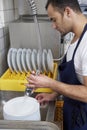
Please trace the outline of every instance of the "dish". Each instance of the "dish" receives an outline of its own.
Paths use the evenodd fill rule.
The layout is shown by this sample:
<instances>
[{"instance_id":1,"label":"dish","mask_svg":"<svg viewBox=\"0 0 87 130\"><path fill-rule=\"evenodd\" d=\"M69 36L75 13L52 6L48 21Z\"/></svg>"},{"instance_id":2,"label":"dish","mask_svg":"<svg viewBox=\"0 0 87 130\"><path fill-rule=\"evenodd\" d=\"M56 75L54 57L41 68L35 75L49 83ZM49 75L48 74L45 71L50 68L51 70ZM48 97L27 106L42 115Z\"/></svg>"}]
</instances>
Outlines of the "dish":
<instances>
[{"instance_id":1,"label":"dish","mask_svg":"<svg viewBox=\"0 0 87 130\"><path fill-rule=\"evenodd\" d=\"M12 64L12 54L13 48L10 48L8 52L7 59L8 66L12 73L14 70Z\"/></svg>"},{"instance_id":2,"label":"dish","mask_svg":"<svg viewBox=\"0 0 87 130\"><path fill-rule=\"evenodd\" d=\"M26 49L25 48L22 50L21 61L23 69L27 74L28 70L26 63Z\"/></svg>"},{"instance_id":3,"label":"dish","mask_svg":"<svg viewBox=\"0 0 87 130\"><path fill-rule=\"evenodd\" d=\"M22 66L21 61L22 49L20 47L17 52L17 56L16 60L18 68L18 70L22 73L23 73L23 69Z\"/></svg>"},{"instance_id":4,"label":"dish","mask_svg":"<svg viewBox=\"0 0 87 130\"><path fill-rule=\"evenodd\" d=\"M32 55L31 50L32 49L28 49L26 53L26 64L29 72L30 70L30 73L33 69L31 63L31 53Z\"/></svg>"},{"instance_id":5,"label":"dish","mask_svg":"<svg viewBox=\"0 0 87 130\"><path fill-rule=\"evenodd\" d=\"M40 50L38 50L37 57L37 66L38 70L42 70L43 72L42 67L42 51Z\"/></svg>"},{"instance_id":6,"label":"dish","mask_svg":"<svg viewBox=\"0 0 87 130\"><path fill-rule=\"evenodd\" d=\"M42 63L43 69L45 72L48 72L47 61L47 50L45 49L43 49L42 59Z\"/></svg>"},{"instance_id":7,"label":"dish","mask_svg":"<svg viewBox=\"0 0 87 130\"><path fill-rule=\"evenodd\" d=\"M38 70L37 69L37 50L35 49L33 49L31 56L31 61L33 68L34 71Z\"/></svg>"},{"instance_id":8,"label":"dish","mask_svg":"<svg viewBox=\"0 0 87 130\"><path fill-rule=\"evenodd\" d=\"M18 73L18 69L16 60L17 50L18 49L13 49L12 54L12 65L15 72Z\"/></svg>"},{"instance_id":9,"label":"dish","mask_svg":"<svg viewBox=\"0 0 87 130\"><path fill-rule=\"evenodd\" d=\"M47 59L48 70L52 72L53 74L53 58L52 51L49 49L48 48Z\"/></svg>"}]
</instances>

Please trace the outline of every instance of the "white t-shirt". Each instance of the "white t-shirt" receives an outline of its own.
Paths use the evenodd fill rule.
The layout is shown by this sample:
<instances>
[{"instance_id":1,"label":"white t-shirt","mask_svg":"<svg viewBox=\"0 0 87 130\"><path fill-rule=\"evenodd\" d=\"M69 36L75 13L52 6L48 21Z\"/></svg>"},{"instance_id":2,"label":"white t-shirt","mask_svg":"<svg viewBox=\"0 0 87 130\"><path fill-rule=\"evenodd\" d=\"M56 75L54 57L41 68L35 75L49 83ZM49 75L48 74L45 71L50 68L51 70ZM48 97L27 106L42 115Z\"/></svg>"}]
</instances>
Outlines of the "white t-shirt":
<instances>
[{"instance_id":1,"label":"white t-shirt","mask_svg":"<svg viewBox=\"0 0 87 130\"><path fill-rule=\"evenodd\" d=\"M83 76L87 76L87 31L86 31L77 49L75 54L74 61L75 68L77 76L80 82L83 83ZM71 43L67 51L67 55L66 60L69 61L72 59L73 53L77 44L78 40L74 43L72 45Z\"/></svg>"}]
</instances>

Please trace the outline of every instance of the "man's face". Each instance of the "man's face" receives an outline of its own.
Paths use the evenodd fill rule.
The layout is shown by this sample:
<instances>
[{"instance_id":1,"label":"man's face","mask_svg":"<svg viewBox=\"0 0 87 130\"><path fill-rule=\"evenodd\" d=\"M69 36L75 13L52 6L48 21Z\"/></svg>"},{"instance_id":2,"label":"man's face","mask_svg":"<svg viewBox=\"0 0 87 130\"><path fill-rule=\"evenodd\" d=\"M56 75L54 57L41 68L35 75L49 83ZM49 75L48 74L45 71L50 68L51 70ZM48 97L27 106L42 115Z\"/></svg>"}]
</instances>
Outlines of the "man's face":
<instances>
[{"instance_id":1,"label":"man's face","mask_svg":"<svg viewBox=\"0 0 87 130\"><path fill-rule=\"evenodd\" d=\"M55 10L51 4L48 6L47 12L49 17L52 22L52 27L57 30L63 35L66 35L64 34L68 33L68 28L67 28L69 23L67 23L67 19L68 20L65 12L63 15L59 12L57 11L59 10Z\"/></svg>"}]
</instances>

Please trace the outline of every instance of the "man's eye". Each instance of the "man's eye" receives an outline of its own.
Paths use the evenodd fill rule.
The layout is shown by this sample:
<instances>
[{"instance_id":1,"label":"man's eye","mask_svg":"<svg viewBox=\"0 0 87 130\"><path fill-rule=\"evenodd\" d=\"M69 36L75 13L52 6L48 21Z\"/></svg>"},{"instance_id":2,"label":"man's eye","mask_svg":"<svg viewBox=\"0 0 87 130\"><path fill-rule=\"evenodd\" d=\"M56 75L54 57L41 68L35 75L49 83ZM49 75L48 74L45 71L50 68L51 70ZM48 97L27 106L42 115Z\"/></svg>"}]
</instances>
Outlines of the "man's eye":
<instances>
[{"instance_id":1,"label":"man's eye","mask_svg":"<svg viewBox=\"0 0 87 130\"><path fill-rule=\"evenodd\" d=\"M50 21L53 21L52 17L51 19L50 17Z\"/></svg>"},{"instance_id":2,"label":"man's eye","mask_svg":"<svg viewBox=\"0 0 87 130\"><path fill-rule=\"evenodd\" d=\"M56 19L53 19L53 22L56 22Z\"/></svg>"},{"instance_id":3,"label":"man's eye","mask_svg":"<svg viewBox=\"0 0 87 130\"><path fill-rule=\"evenodd\" d=\"M51 18L50 21L55 22L56 22L56 19Z\"/></svg>"}]
</instances>

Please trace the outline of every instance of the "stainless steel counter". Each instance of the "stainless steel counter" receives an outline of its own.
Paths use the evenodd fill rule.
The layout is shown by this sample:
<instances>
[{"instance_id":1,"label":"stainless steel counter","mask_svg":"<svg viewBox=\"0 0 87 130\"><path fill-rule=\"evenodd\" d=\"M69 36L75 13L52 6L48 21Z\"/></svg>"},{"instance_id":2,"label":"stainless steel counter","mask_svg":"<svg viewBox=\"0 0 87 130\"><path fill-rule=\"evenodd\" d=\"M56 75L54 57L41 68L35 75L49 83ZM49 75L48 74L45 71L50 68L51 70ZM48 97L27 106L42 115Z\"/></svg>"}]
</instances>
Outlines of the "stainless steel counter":
<instances>
[{"instance_id":1,"label":"stainless steel counter","mask_svg":"<svg viewBox=\"0 0 87 130\"><path fill-rule=\"evenodd\" d=\"M60 130L58 126L53 123L44 121L43 122L41 121L33 121L35 122L31 121L0 121L0 128L1 130L4 129L4 130L7 129L12 129L10 130L14 129L19 130L19 129L26 130Z\"/></svg>"}]
</instances>

